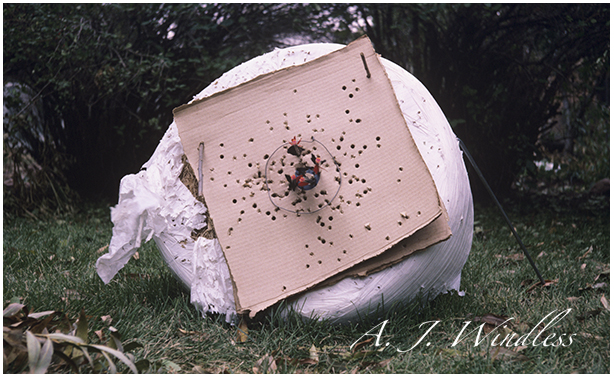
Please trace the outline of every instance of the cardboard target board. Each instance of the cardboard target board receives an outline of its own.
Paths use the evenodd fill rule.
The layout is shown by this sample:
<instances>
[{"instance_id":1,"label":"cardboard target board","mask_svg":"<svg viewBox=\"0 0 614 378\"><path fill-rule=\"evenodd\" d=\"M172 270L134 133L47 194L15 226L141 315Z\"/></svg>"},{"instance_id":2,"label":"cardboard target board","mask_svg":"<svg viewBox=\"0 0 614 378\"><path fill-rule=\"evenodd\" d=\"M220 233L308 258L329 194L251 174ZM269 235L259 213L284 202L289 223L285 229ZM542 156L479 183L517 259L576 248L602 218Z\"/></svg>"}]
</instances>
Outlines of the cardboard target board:
<instances>
[{"instance_id":1,"label":"cardboard target board","mask_svg":"<svg viewBox=\"0 0 614 378\"><path fill-rule=\"evenodd\" d=\"M233 280L237 311L254 314L289 296L300 292L366 263L373 258L378 266L386 266L417 249L424 248L449 237L450 233L433 180L410 134L385 71L368 38L361 38L346 47L307 63L266 74L240 85L175 109L175 119L188 161L202 184L202 190ZM394 255L388 260L383 253L402 241L405 247L393 249ZM420 231L417 247L411 248L411 236ZM366 272L378 268L373 266L359 270Z\"/></svg>"}]
</instances>

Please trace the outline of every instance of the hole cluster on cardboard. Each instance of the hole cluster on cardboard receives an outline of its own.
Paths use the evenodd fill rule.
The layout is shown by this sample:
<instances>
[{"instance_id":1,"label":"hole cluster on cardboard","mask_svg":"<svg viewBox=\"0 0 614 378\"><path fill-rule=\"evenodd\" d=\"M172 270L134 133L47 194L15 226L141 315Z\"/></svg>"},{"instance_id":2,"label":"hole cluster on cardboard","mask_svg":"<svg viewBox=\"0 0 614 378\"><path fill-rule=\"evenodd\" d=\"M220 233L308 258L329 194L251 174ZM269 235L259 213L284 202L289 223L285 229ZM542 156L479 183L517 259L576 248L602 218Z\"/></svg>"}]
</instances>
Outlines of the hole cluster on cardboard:
<instances>
[{"instance_id":1,"label":"hole cluster on cardboard","mask_svg":"<svg viewBox=\"0 0 614 378\"><path fill-rule=\"evenodd\" d=\"M307 149L306 157L313 154L326 161L322 166L324 170L322 176L327 178L322 182L335 185L323 185L316 188L309 193L298 191L292 193L285 178L286 168L292 169L298 162L288 157L287 149L279 149L277 153L266 153L261 156L250 156L246 153L231 156L224 152L225 144L219 143L219 160L232 159L233 164L245 164L253 173L248 177L234 177L232 167L224 173L233 180L221 180L224 188L233 185L243 188L244 195L232 197L230 209L237 213L236 224L241 224L247 211L264 214L269 221L276 222L292 216L301 216L281 211L285 207L301 211L309 211L327 206L336 214L315 217L315 223L320 226L321 232L314 236L311 248L305 243L306 252L314 259L304 267L308 269L322 265L325 258L330 259L330 251L324 258L320 247L327 246L334 250L335 242L328 232L334 230L334 221L344 214L349 207L359 208L374 191L367 177L361 174L361 160L369 157L369 150L375 155L385 142L381 136L374 135L371 144L363 142L359 143L351 141L352 127L369 127L359 115L360 111L348 106L340 108L348 122L348 127L343 129L338 137L329 137L322 141L330 146L332 153L327 149L319 149L315 143ZM305 130L306 125L312 126L310 136L298 132L294 137L302 139L305 145L310 143L310 137L322 134L326 135L326 117L318 112L304 114L303 124L294 126L289 120L288 113L284 112L280 122L272 122L273 117L262 121L269 132L282 132L286 135L295 130ZM341 90L350 100L359 95L360 87L353 85L342 85ZM347 235L347 240L353 241L359 232L369 233L375 226L366 221L362 230L355 230ZM268 191L267 187L273 187L270 197L282 202L278 203L262 202L267 196L255 196L258 191ZM337 252L333 259L340 263L352 247ZM397 184L402 184L404 167L398 166ZM397 223L400 228L410 216L402 212ZM349 186L336 196L334 204L330 199L342 184ZM257 137L248 137L245 142L249 144L258 143ZM232 238L235 227L229 227L226 234ZM289 143L288 139L281 139L281 143ZM385 240L389 241L391 236L385 235ZM262 169L268 163L268 170ZM419 210L414 216L420 216ZM296 88L292 93L299 93ZM212 174L210 181L215 180ZM319 245L319 249L313 246ZM338 166L331 163L336 162Z\"/></svg>"}]
</instances>

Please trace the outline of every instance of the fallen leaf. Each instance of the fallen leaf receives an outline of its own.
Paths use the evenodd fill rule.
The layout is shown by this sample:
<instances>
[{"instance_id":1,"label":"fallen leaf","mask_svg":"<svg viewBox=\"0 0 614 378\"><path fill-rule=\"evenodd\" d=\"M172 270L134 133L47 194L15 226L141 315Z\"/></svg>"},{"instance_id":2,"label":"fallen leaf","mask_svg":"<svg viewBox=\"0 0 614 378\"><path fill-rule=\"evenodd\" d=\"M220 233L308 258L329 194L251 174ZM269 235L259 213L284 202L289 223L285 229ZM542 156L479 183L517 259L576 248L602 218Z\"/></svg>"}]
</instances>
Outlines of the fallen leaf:
<instances>
[{"instance_id":1,"label":"fallen leaf","mask_svg":"<svg viewBox=\"0 0 614 378\"><path fill-rule=\"evenodd\" d=\"M352 354L355 350L356 350L365 345L370 343L375 339L373 338L374 337L370 338L355 344L351 351Z\"/></svg>"},{"instance_id":2,"label":"fallen leaf","mask_svg":"<svg viewBox=\"0 0 614 378\"><path fill-rule=\"evenodd\" d=\"M504 324L508 318L507 316L497 315L490 313L477 317L474 317L473 322L482 323L484 324L484 332L489 333L495 329L502 324ZM501 329L504 330L506 329Z\"/></svg>"},{"instance_id":3,"label":"fallen leaf","mask_svg":"<svg viewBox=\"0 0 614 378\"><path fill-rule=\"evenodd\" d=\"M526 291L527 293L530 292L536 288L540 286L544 287L548 287L557 283L558 283L558 279L554 279L556 280L544 280L545 284L543 285L542 286L541 282L537 282L529 287Z\"/></svg>"},{"instance_id":4,"label":"fallen leaf","mask_svg":"<svg viewBox=\"0 0 614 378\"><path fill-rule=\"evenodd\" d=\"M516 261L520 261L524 260L525 257L523 253L518 253L505 257L508 259L510 259Z\"/></svg>"},{"instance_id":5,"label":"fallen leaf","mask_svg":"<svg viewBox=\"0 0 614 378\"><path fill-rule=\"evenodd\" d=\"M243 343L247 341L248 339L248 327L246 322L242 316L237 327L237 336L236 341L239 343Z\"/></svg>"},{"instance_id":6,"label":"fallen leaf","mask_svg":"<svg viewBox=\"0 0 614 378\"><path fill-rule=\"evenodd\" d=\"M578 332L578 334L576 335L586 338L592 338L596 340L601 340L604 339L600 336L594 335L588 333L582 332Z\"/></svg>"},{"instance_id":7,"label":"fallen leaf","mask_svg":"<svg viewBox=\"0 0 614 378\"><path fill-rule=\"evenodd\" d=\"M604 295L603 294L600 300L602 304L607 311L610 311L609 303L607 299L606 299Z\"/></svg>"},{"instance_id":8,"label":"fallen leaf","mask_svg":"<svg viewBox=\"0 0 614 378\"><path fill-rule=\"evenodd\" d=\"M319 362L319 357L318 350L313 343L309 351L309 358L317 362Z\"/></svg>"},{"instance_id":9,"label":"fallen leaf","mask_svg":"<svg viewBox=\"0 0 614 378\"><path fill-rule=\"evenodd\" d=\"M594 281L597 281L602 278L605 279L609 279L609 275L610 273L609 269L604 271L603 271L598 274L595 278Z\"/></svg>"},{"instance_id":10,"label":"fallen leaf","mask_svg":"<svg viewBox=\"0 0 614 378\"><path fill-rule=\"evenodd\" d=\"M112 321L112 319L110 315L103 315L105 316L101 316L101 318L102 322L106 324L106 325L110 325Z\"/></svg>"},{"instance_id":11,"label":"fallen leaf","mask_svg":"<svg viewBox=\"0 0 614 378\"><path fill-rule=\"evenodd\" d=\"M277 369L277 366L274 358L268 355L268 353L258 360L252 370L256 374L275 373Z\"/></svg>"},{"instance_id":12,"label":"fallen leaf","mask_svg":"<svg viewBox=\"0 0 614 378\"><path fill-rule=\"evenodd\" d=\"M140 256L138 252L135 252L133 256L132 255L133 259L138 260L139 260Z\"/></svg>"},{"instance_id":13,"label":"fallen leaf","mask_svg":"<svg viewBox=\"0 0 614 378\"><path fill-rule=\"evenodd\" d=\"M211 373L211 372L206 370L200 366L198 365L193 366L193 367L191 372L195 374L204 374Z\"/></svg>"},{"instance_id":14,"label":"fallen leaf","mask_svg":"<svg viewBox=\"0 0 614 378\"><path fill-rule=\"evenodd\" d=\"M586 267L586 263L583 263L580 267L581 270L584 270Z\"/></svg>"},{"instance_id":15,"label":"fallen leaf","mask_svg":"<svg viewBox=\"0 0 614 378\"><path fill-rule=\"evenodd\" d=\"M576 259L579 260L586 258L589 253L593 251L593 247L591 245L586 252L581 256Z\"/></svg>"},{"instance_id":16,"label":"fallen leaf","mask_svg":"<svg viewBox=\"0 0 614 378\"><path fill-rule=\"evenodd\" d=\"M569 297L565 299L569 300L567 301L574 302L580 299L579 297Z\"/></svg>"},{"instance_id":17,"label":"fallen leaf","mask_svg":"<svg viewBox=\"0 0 614 378\"><path fill-rule=\"evenodd\" d=\"M3 313L3 317L10 317L17 314L20 311L25 307L25 305L18 303L11 303L4 309Z\"/></svg>"},{"instance_id":18,"label":"fallen leaf","mask_svg":"<svg viewBox=\"0 0 614 378\"><path fill-rule=\"evenodd\" d=\"M473 321L475 322L484 323L495 326L498 326L504 323L505 323L508 318L508 317L501 315L497 315L490 313L480 316L474 317Z\"/></svg>"},{"instance_id":19,"label":"fallen leaf","mask_svg":"<svg viewBox=\"0 0 614 378\"><path fill-rule=\"evenodd\" d=\"M591 284L587 284L587 286L583 288L580 288L579 291L581 292L589 290L597 290L604 289L608 287L608 284L604 282L600 282L602 283Z\"/></svg>"},{"instance_id":20,"label":"fallen leaf","mask_svg":"<svg viewBox=\"0 0 614 378\"><path fill-rule=\"evenodd\" d=\"M96 330L98 331L94 331L94 332L98 337L100 341L100 342L104 344L104 339L103 330Z\"/></svg>"},{"instance_id":21,"label":"fallen leaf","mask_svg":"<svg viewBox=\"0 0 614 378\"><path fill-rule=\"evenodd\" d=\"M545 251L541 251L538 255L537 258L541 258L546 255L546 252Z\"/></svg>"},{"instance_id":22,"label":"fallen leaf","mask_svg":"<svg viewBox=\"0 0 614 378\"><path fill-rule=\"evenodd\" d=\"M95 252L97 253L101 253L108 249L109 245L109 244L106 245L100 248Z\"/></svg>"}]
</instances>

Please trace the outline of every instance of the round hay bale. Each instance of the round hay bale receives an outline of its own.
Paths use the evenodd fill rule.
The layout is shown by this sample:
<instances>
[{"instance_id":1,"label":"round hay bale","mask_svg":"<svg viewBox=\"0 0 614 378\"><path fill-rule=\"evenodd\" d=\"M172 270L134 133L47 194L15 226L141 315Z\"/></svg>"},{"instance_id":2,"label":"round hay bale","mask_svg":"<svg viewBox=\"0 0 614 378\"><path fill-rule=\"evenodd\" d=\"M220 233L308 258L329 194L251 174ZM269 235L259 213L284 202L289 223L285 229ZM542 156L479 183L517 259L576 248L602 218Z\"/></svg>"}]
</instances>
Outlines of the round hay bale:
<instances>
[{"instance_id":1,"label":"round hay bale","mask_svg":"<svg viewBox=\"0 0 614 378\"><path fill-rule=\"evenodd\" d=\"M407 302L418 297L428 300L439 294L460 288L461 271L471 248L473 229L473 203L467 174L457 140L440 108L427 90L414 76L390 61L382 58L382 63L391 82L409 130L432 176L448 215L452 236L447 240L412 254L401 262L365 277L348 277L330 286L309 290L285 302L285 311L292 310L306 317L326 318L336 322L345 322L384 310L397 303ZM229 271L206 209L205 199L197 197L197 185L194 174L185 159L177 128L173 122L153 155L138 174L126 176L122 179L118 205L112 209L113 234L108 253L97 261L97 270L104 282L108 282L136 251L143 239L153 239L170 269L191 292L191 301L202 313L211 312L226 314L226 321L233 321L235 314L233 288ZM293 65L299 65L343 47L337 44L310 44L273 51L255 58L227 72L197 95L194 100L200 99L250 80L260 75Z\"/></svg>"}]
</instances>

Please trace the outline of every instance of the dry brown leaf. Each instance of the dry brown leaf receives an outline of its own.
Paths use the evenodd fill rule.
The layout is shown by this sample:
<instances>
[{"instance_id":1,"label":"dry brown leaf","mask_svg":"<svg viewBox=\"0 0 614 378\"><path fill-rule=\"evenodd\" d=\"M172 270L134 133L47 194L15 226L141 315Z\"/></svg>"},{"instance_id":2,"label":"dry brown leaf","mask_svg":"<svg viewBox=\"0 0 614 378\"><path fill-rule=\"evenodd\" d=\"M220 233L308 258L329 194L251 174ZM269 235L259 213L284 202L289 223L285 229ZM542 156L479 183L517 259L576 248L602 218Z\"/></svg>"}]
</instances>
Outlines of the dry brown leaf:
<instances>
[{"instance_id":1,"label":"dry brown leaf","mask_svg":"<svg viewBox=\"0 0 614 378\"><path fill-rule=\"evenodd\" d=\"M579 260L586 258L589 253L593 251L593 246L590 246L586 252L581 256L576 259Z\"/></svg>"},{"instance_id":2,"label":"dry brown leaf","mask_svg":"<svg viewBox=\"0 0 614 378\"><path fill-rule=\"evenodd\" d=\"M604 282L599 282L601 283L591 284L587 284L587 286L579 289L580 292L590 290L595 290L606 289L608 286L608 284Z\"/></svg>"},{"instance_id":3,"label":"dry brown leaf","mask_svg":"<svg viewBox=\"0 0 614 378\"><path fill-rule=\"evenodd\" d=\"M606 299L604 295L603 294L600 300L602 304L607 311L610 311L609 303L607 299Z\"/></svg>"},{"instance_id":4,"label":"dry brown leaf","mask_svg":"<svg viewBox=\"0 0 614 378\"><path fill-rule=\"evenodd\" d=\"M94 332L98 337L100 341L101 344L104 344L105 340L104 339L103 330L96 330L98 331L94 331Z\"/></svg>"},{"instance_id":5,"label":"dry brown leaf","mask_svg":"<svg viewBox=\"0 0 614 378\"><path fill-rule=\"evenodd\" d=\"M520 261L524 260L525 257L523 253L515 253L517 254L510 255L505 258L510 259L516 261Z\"/></svg>"},{"instance_id":6,"label":"dry brown leaf","mask_svg":"<svg viewBox=\"0 0 614 378\"><path fill-rule=\"evenodd\" d=\"M109 244L106 245L100 248L95 252L97 253L101 253L108 249L109 245Z\"/></svg>"},{"instance_id":7,"label":"dry brown leaf","mask_svg":"<svg viewBox=\"0 0 614 378\"><path fill-rule=\"evenodd\" d=\"M578 332L578 334L576 335L586 338L592 338L596 340L601 340L604 339L600 336L594 335L588 333L582 332Z\"/></svg>"},{"instance_id":8,"label":"dry brown leaf","mask_svg":"<svg viewBox=\"0 0 614 378\"><path fill-rule=\"evenodd\" d=\"M574 302L580 299L579 297L569 297L565 299L569 300L567 301Z\"/></svg>"},{"instance_id":9,"label":"dry brown leaf","mask_svg":"<svg viewBox=\"0 0 614 378\"><path fill-rule=\"evenodd\" d=\"M472 321L480 323L485 323L489 325L498 326L506 322L508 318L508 317L501 315L497 315L490 313L484 315L475 317Z\"/></svg>"},{"instance_id":10,"label":"dry brown leaf","mask_svg":"<svg viewBox=\"0 0 614 378\"><path fill-rule=\"evenodd\" d=\"M316 361L316 363L319 362L319 355L318 350L313 343L309 351L309 358L312 360Z\"/></svg>"},{"instance_id":11,"label":"dry brown leaf","mask_svg":"<svg viewBox=\"0 0 614 378\"><path fill-rule=\"evenodd\" d=\"M258 360L252 370L255 374L274 373L277 371L277 366L274 358L268 355L268 353Z\"/></svg>"},{"instance_id":12,"label":"dry brown leaf","mask_svg":"<svg viewBox=\"0 0 614 378\"><path fill-rule=\"evenodd\" d=\"M239 323L237 327L237 336L236 341L239 343L243 343L247 341L248 339L248 327L246 322L242 316Z\"/></svg>"},{"instance_id":13,"label":"dry brown leaf","mask_svg":"<svg viewBox=\"0 0 614 378\"><path fill-rule=\"evenodd\" d=\"M543 285L542 286L541 282L537 282L529 287L526 291L527 293L530 292L536 288L540 286L545 287L547 287L555 284L558 283L558 279L554 279L556 280L544 280L545 284Z\"/></svg>"},{"instance_id":14,"label":"dry brown leaf","mask_svg":"<svg viewBox=\"0 0 614 378\"><path fill-rule=\"evenodd\" d=\"M371 338L370 338L355 344L351 351L351 353L353 353L359 348L367 344L371 343L374 339L373 337Z\"/></svg>"},{"instance_id":15,"label":"dry brown leaf","mask_svg":"<svg viewBox=\"0 0 614 378\"><path fill-rule=\"evenodd\" d=\"M102 322L108 325L110 325L112 321L112 319L110 315L103 315L105 316L101 316L101 318Z\"/></svg>"},{"instance_id":16,"label":"dry brown leaf","mask_svg":"<svg viewBox=\"0 0 614 378\"><path fill-rule=\"evenodd\" d=\"M610 273L609 269L606 270L601 272L595 277L594 281L597 281L602 278L607 279L605 278L609 279L609 275Z\"/></svg>"}]
</instances>

